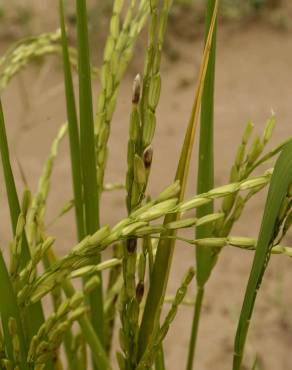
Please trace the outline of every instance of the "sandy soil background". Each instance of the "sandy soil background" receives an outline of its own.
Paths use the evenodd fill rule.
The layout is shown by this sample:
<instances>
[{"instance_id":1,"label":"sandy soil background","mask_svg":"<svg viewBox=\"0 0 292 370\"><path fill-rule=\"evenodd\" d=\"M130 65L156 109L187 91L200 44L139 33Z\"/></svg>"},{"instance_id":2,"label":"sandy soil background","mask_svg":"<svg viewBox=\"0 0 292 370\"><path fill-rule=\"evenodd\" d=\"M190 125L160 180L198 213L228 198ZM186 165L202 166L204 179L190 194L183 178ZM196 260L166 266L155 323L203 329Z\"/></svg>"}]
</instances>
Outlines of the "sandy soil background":
<instances>
[{"instance_id":1,"label":"sandy soil background","mask_svg":"<svg viewBox=\"0 0 292 370\"><path fill-rule=\"evenodd\" d=\"M291 135L292 91L292 31L275 30L263 22L252 21L244 26L223 25L219 31L215 120L216 156L216 185L224 184L228 179L229 171L246 122L252 119L256 126L255 132L261 132L272 109L277 113L277 125L272 142L273 146ZM3 96L3 100L12 155L20 160L32 189L36 190L37 180L53 139L60 125L65 119L64 95L60 65L56 58L51 58L44 66L27 70L13 81ZM172 181L190 110L203 45L199 39L185 41L172 35L167 46L179 53L179 60L174 63L165 57L162 68L163 87L158 114L156 137L153 144L155 156L150 182L150 193L155 195ZM233 340L243 295L251 265L252 253L225 248L208 284L197 351L196 370L225 370L231 368ZM266 274L258 299L249 337L246 362L246 369L250 369L250 359L257 353L265 370L292 370L291 345L292 341L291 290L292 265L290 259L280 256L274 256ZM111 148L106 176L108 181L123 181L126 165L126 149L132 80L136 73L142 71L141 58L142 45L138 46L137 55L122 85L118 106L112 125ZM166 347L167 369L184 369L191 324L192 308L182 307L167 338ZM71 195L70 172L67 143L65 139L54 170L52 191L49 198L48 221L52 219ZM256 237L263 209L264 193L253 200L232 234ZM174 292L184 272L194 262L194 249L183 244L177 244L168 292ZM113 224L125 215L123 190L103 196L102 223ZM68 215L48 230L53 235L57 235L57 250L62 255L75 241L75 232L72 226L73 215ZM8 224L8 211L5 199L5 189L1 186L0 205L1 209L0 238L1 247L6 246L11 236ZM44 29L53 29L56 15L54 7L46 1L34 1L44 21ZM188 194L195 193L195 176L191 177ZM7 47L7 38L3 37L0 43L1 54ZM292 237L287 236L287 244L291 245ZM15 166L20 188L22 187L18 172ZM195 160L191 168L196 172ZM190 296L195 295L193 286ZM98 86L93 87L98 92Z\"/></svg>"}]
</instances>

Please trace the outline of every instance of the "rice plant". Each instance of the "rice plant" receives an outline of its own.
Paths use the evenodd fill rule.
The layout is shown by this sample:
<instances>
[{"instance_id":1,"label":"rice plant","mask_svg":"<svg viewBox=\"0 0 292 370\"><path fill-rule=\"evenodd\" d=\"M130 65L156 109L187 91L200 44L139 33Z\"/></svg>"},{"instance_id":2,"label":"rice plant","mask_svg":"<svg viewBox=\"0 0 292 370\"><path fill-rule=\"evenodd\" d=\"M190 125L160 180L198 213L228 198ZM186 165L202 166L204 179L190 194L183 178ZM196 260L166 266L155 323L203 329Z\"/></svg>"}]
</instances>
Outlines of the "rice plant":
<instances>
[{"instance_id":1,"label":"rice plant","mask_svg":"<svg viewBox=\"0 0 292 370\"><path fill-rule=\"evenodd\" d=\"M160 71L168 19L173 4L171 0L114 1L109 31L101 65L94 67L91 62L86 0L76 0L76 14L77 50L70 46L67 34L65 4L59 0L60 31L23 40L12 46L0 60L0 90L4 90L15 75L34 59L55 53L61 56L63 71L67 115L53 143L34 195L27 185L22 195L17 189L11 163L4 108L0 103L0 151L13 237L9 245L2 248L9 253L0 251L0 318L0 370L61 369L79 370L92 368L100 370L165 369L164 341L181 305L186 302L190 283L195 278L197 285L196 301L191 303L194 313L187 358L182 360L183 366L190 370L195 366L196 343L200 338L199 326L205 290L222 249L228 247L244 249L254 257L234 340L233 370L241 369L249 325L267 265L274 254L292 257L292 248L281 244L291 225L292 142L290 138L267 151L275 124L274 114L268 121L262 136L253 137L253 124L247 123L226 185L216 187L214 181L214 102L218 0L209 0L206 4L206 22L205 43L193 101L174 180L156 198L149 194L148 186L153 157L152 141L158 124L156 117L163 82ZM127 165L124 182L126 216L114 225L101 225L101 215L109 211L101 207L103 192L117 185L104 183L112 122L120 87L134 52L136 42L143 28L148 28L148 40L145 50L144 71L134 78L132 96L127 97L131 112L129 119ZM59 148L64 136L68 135L71 164L73 200L64 206L57 218L74 209L76 241L65 256L59 257L55 250L55 238L48 235L44 219L51 187L51 179ZM238 222L247 203L265 187L269 187L259 236L254 238L233 235L233 225ZM178 240L195 249L195 256L170 302L166 296L175 246ZM195 174L191 162L198 125L200 129L198 164L198 184L191 197L185 199L186 186L189 178ZM100 87L96 107L91 84L97 78ZM253 172L269 161L275 165L260 175ZM78 76L79 100L75 97L73 74ZM48 310L45 299L50 296L53 309ZM186 238L184 232L188 229L193 231L193 238ZM118 333L118 344L113 340Z\"/></svg>"}]
</instances>

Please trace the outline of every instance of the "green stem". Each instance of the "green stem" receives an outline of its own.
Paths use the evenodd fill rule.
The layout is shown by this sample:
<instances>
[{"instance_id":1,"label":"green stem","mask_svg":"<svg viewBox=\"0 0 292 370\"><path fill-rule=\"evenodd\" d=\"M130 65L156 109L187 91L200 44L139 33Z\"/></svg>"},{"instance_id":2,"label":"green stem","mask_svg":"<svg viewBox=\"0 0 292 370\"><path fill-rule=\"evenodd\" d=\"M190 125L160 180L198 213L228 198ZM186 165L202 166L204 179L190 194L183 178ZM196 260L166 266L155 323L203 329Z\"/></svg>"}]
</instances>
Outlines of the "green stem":
<instances>
[{"instance_id":1,"label":"green stem","mask_svg":"<svg viewBox=\"0 0 292 370\"><path fill-rule=\"evenodd\" d=\"M195 351L198 334L199 325L202 307L203 300L204 296L204 288L202 287L198 287L198 289L196 297L194 315L192 324L191 339L190 339L188 355L187 365L186 369L188 370L192 370L193 366Z\"/></svg>"},{"instance_id":2,"label":"green stem","mask_svg":"<svg viewBox=\"0 0 292 370\"><path fill-rule=\"evenodd\" d=\"M164 370L166 369L165 366L164 353L162 343L161 346L160 350L159 350L155 360L155 370Z\"/></svg>"},{"instance_id":3,"label":"green stem","mask_svg":"<svg viewBox=\"0 0 292 370\"><path fill-rule=\"evenodd\" d=\"M64 340L64 346L68 363L68 370L79 370L79 365L77 360L76 362L76 353L71 350L72 345L72 341L73 337L71 330L69 330L65 333Z\"/></svg>"}]
</instances>

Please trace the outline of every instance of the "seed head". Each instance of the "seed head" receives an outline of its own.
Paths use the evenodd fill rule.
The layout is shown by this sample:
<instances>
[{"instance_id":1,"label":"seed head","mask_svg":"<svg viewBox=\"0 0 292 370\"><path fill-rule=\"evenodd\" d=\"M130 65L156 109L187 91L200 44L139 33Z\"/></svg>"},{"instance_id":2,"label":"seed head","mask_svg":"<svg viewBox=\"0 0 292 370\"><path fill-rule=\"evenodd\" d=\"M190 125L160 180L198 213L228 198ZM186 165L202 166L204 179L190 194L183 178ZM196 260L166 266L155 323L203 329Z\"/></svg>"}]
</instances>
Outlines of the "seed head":
<instances>
[{"instance_id":1,"label":"seed head","mask_svg":"<svg viewBox=\"0 0 292 370\"><path fill-rule=\"evenodd\" d=\"M17 335L17 324L15 318L11 317L10 316L8 323L9 333L11 336L16 335Z\"/></svg>"},{"instance_id":2,"label":"seed head","mask_svg":"<svg viewBox=\"0 0 292 370\"><path fill-rule=\"evenodd\" d=\"M248 122L247 126L246 126L242 141L243 144L246 145L251 136L252 132L254 128L254 124L252 122Z\"/></svg>"},{"instance_id":3,"label":"seed head","mask_svg":"<svg viewBox=\"0 0 292 370\"><path fill-rule=\"evenodd\" d=\"M266 144L270 139L272 135L273 131L275 127L276 121L275 114L273 113L272 117L269 119L267 123L264 131L263 138L264 144Z\"/></svg>"},{"instance_id":4,"label":"seed head","mask_svg":"<svg viewBox=\"0 0 292 370\"><path fill-rule=\"evenodd\" d=\"M140 302L141 304L141 302L143 298L145 288L144 283L145 282L141 281L137 284L136 291L136 298L139 304Z\"/></svg>"},{"instance_id":5,"label":"seed head","mask_svg":"<svg viewBox=\"0 0 292 370\"><path fill-rule=\"evenodd\" d=\"M152 146L148 146L144 151L143 156L143 160L145 168L145 169L149 169L151 167L153 156L153 150Z\"/></svg>"},{"instance_id":6,"label":"seed head","mask_svg":"<svg viewBox=\"0 0 292 370\"><path fill-rule=\"evenodd\" d=\"M134 80L133 85L132 102L132 103L136 105L138 104L140 100L141 90L141 79L140 74L137 74Z\"/></svg>"},{"instance_id":7,"label":"seed head","mask_svg":"<svg viewBox=\"0 0 292 370\"><path fill-rule=\"evenodd\" d=\"M21 208L24 215L26 215L30 206L32 197L31 193L29 189L25 189L22 200L22 204Z\"/></svg>"},{"instance_id":8,"label":"seed head","mask_svg":"<svg viewBox=\"0 0 292 370\"><path fill-rule=\"evenodd\" d=\"M133 254L136 250L137 246L137 238L133 237L134 238L128 238L126 244L127 250L129 254Z\"/></svg>"}]
</instances>

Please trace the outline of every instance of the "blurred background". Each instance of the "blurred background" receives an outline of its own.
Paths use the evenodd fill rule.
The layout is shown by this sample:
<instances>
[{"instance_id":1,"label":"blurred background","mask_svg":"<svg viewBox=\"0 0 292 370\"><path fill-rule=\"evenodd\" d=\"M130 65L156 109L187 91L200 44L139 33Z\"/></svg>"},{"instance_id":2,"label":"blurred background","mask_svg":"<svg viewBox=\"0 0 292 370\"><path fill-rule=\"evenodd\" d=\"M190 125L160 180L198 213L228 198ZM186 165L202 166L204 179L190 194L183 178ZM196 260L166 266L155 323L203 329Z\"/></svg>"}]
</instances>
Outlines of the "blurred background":
<instances>
[{"instance_id":1,"label":"blurred background","mask_svg":"<svg viewBox=\"0 0 292 370\"><path fill-rule=\"evenodd\" d=\"M291 136L292 96L292 3L288 0L221 0L217 51L215 126L216 186L228 182L229 172L246 123L251 119L255 124L255 131L260 134L273 109L277 118L277 124L270 148ZM190 112L202 52L204 28L205 0L174 0L163 57L161 101L157 113L157 129L154 141L154 160L150 183L150 193L154 196L173 180L182 141ZM51 56L44 60L40 59L16 77L2 95L12 156L20 192L23 187L17 160L21 163L29 185L35 192L42 167L60 125L66 120L61 60L59 56ZM197 370L225 370L231 368L233 341L239 313L252 259L252 253L225 248L211 278L207 291L197 351ZM291 352L292 326L290 283L292 274L292 261L286 257L274 256L267 272L257 304L248 342L245 369L250 369L252 360L257 354L262 370L292 370ZM16 40L42 32L55 31L58 27L57 0L0 0L0 50L1 56ZM112 123L112 130L106 182L123 182L125 178L128 125L131 106L131 87L134 76L143 70L143 62L147 33L144 29L138 43L133 60L121 86L117 110ZM184 369L191 324L192 308L182 307L168 336L166 347L167 369ZM68 149L66 139L61 147L54 170L47 217L48 225L72 195ZM88 13L93 62L98 68L101 58L113 0L89 0ZM233 235L257 237L266 193L262 193L251 201ZM117 191L104 194L102 202L102 222L112 225L126 214L124 191ZM64 254L74 243L73 214L69 214L48 228L49 233L57 237L58 254ZM177 244L169 290L174 292L184 272L194 260L194 250L187 245ZM0 187L0 245L5 249L11 237L4 187ZM67 2L67 15L71 44L75 45L75 29L74 0ZM188 195L195 192L196 161L193 160ZM98 79L92 83L95 97L99 91ZM292 237L287 236L286 244L292 246ZM193 287L190 296L196 294Z\"/></svg>"}]
</instances>

